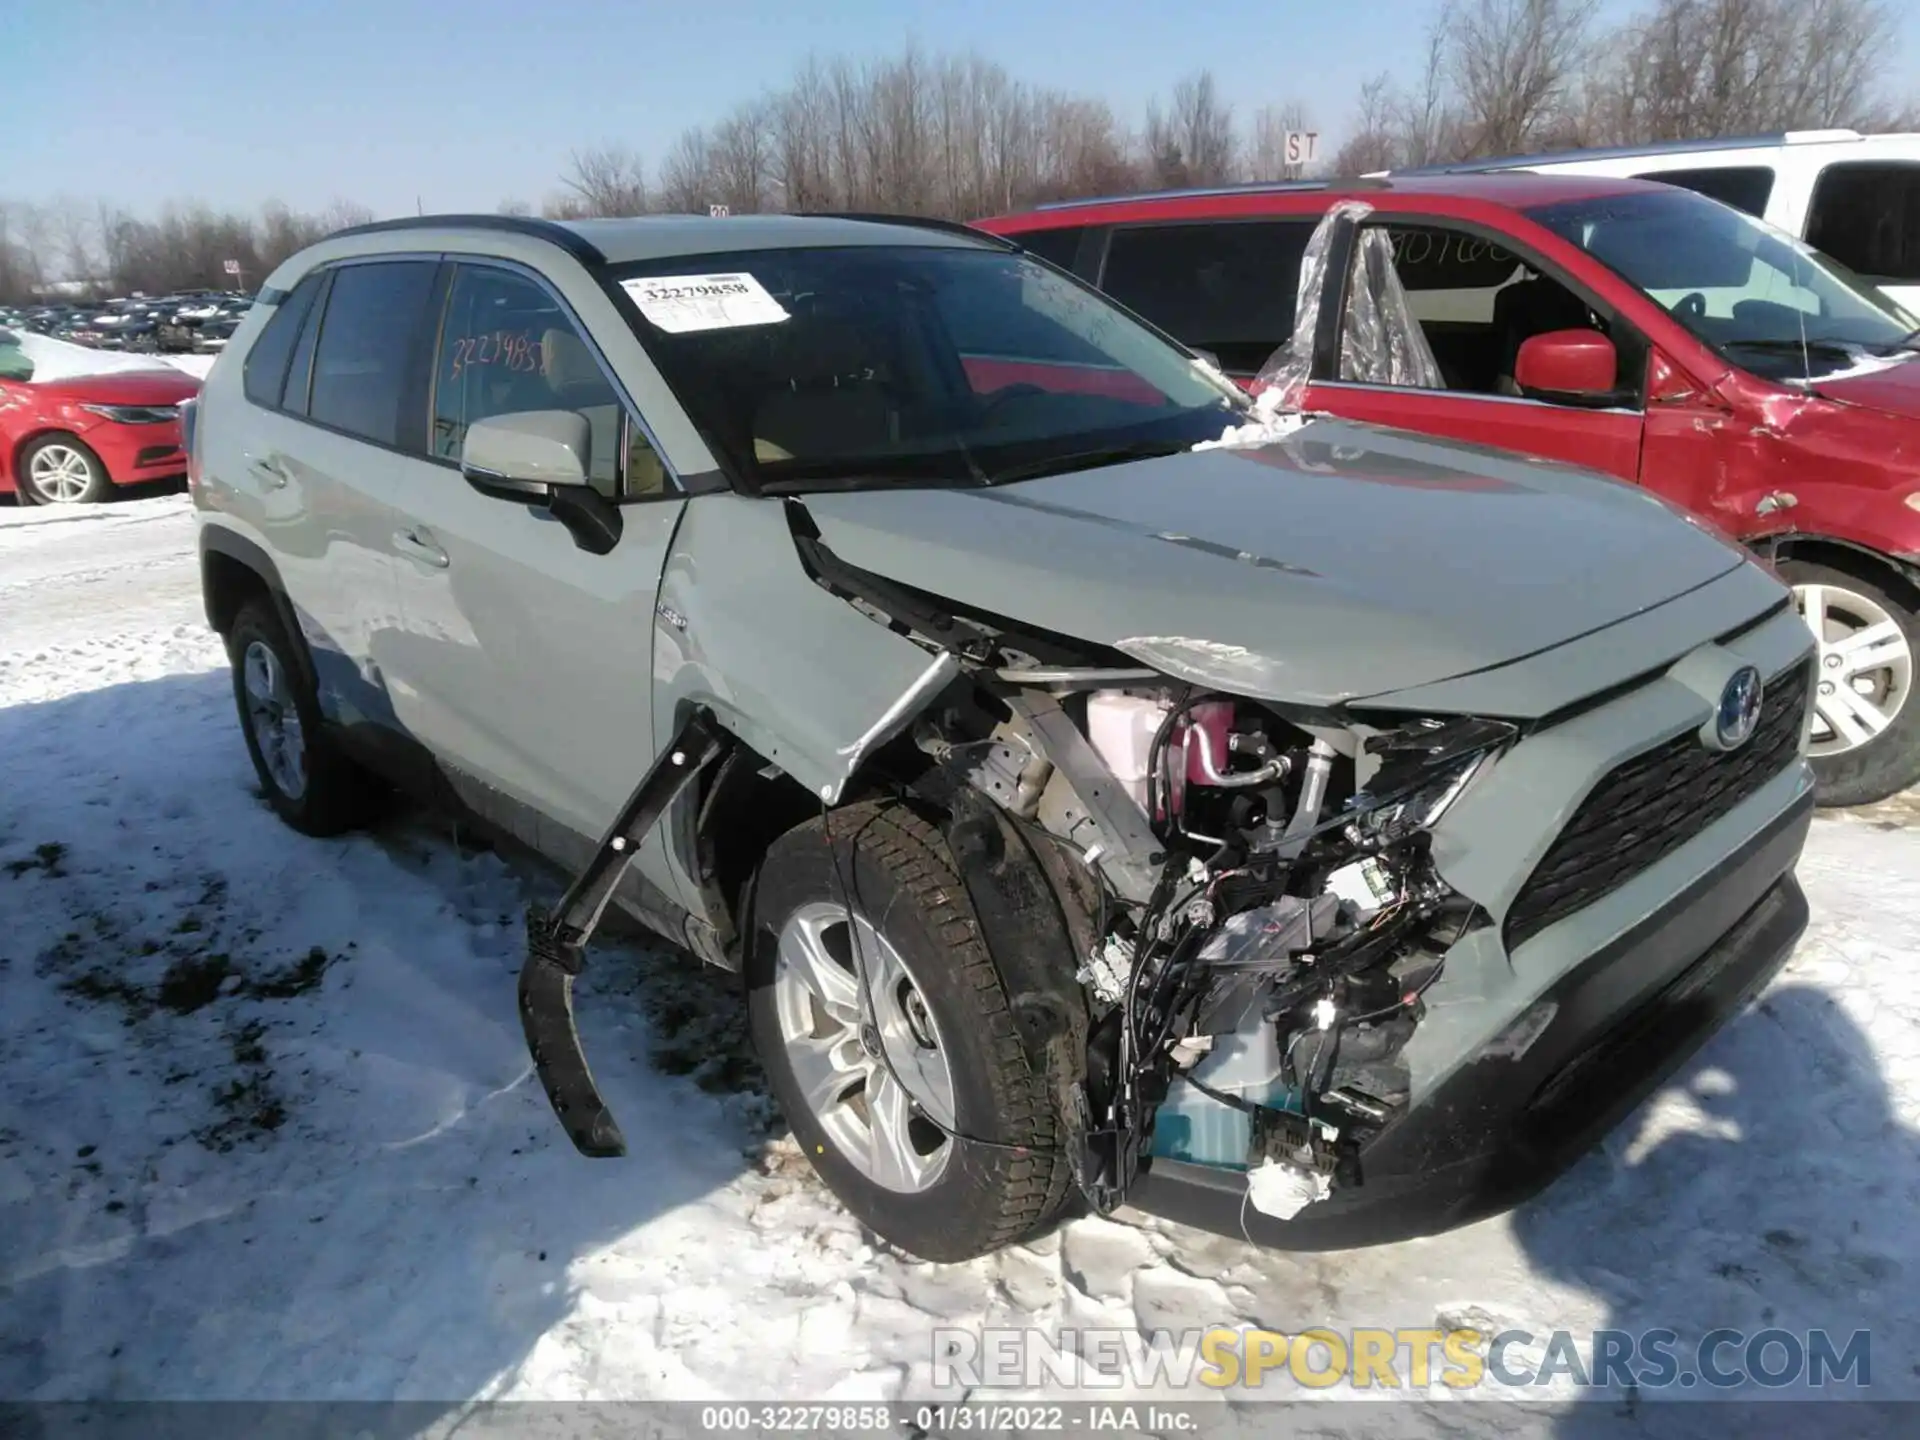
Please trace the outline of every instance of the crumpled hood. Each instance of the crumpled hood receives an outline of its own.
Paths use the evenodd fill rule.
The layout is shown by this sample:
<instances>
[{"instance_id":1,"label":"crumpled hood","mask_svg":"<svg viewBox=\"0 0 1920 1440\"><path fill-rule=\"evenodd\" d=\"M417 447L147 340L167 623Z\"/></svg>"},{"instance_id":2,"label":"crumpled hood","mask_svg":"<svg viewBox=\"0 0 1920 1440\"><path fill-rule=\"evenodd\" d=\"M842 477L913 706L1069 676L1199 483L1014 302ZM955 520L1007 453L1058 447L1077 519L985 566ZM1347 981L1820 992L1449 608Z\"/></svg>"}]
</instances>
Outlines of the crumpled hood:
<instances>
[{"instance_id":1,"label":"crumpled hood","mask_svg":"<svg viewBox=\"0 0 1920 1440\"><path fill-rule=\"evenodd\" d=\"M1276 445L1189 453L983 489L895 490L805 497L825 544L845 562L970 607L1101 645L1148 638L1191 640L1225 659L1208 683L1267 699L1325 705L1409 688L1511 662L1606 627L1699 587L1746 562L1743 554L1643 490L1574 468L1372 426L1317 420Z\"/></svg>"}]
</instances>

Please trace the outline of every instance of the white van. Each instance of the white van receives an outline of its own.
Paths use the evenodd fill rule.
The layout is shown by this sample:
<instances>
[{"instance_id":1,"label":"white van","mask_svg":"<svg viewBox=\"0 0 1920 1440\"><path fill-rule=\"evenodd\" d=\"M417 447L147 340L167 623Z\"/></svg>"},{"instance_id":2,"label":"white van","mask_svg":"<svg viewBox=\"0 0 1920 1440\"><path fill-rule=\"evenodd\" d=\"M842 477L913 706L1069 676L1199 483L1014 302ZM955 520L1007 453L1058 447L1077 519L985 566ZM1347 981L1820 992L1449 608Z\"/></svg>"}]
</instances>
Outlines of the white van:
<instances>
[{"instance_id":1,"label":"white van","mask_svg":"<svg viewBox=\"0 0 1920 1440\"><path fill-rule=\"evenodd\" d=\"M1512 170L1641 178L1693 189L1760 217L1834 257L1912 311L1920 311L1920 133L1864 135L1846 128L1774 135L1508 157L1430 168L1445 172Z\"/></svg>"}]
</instances>

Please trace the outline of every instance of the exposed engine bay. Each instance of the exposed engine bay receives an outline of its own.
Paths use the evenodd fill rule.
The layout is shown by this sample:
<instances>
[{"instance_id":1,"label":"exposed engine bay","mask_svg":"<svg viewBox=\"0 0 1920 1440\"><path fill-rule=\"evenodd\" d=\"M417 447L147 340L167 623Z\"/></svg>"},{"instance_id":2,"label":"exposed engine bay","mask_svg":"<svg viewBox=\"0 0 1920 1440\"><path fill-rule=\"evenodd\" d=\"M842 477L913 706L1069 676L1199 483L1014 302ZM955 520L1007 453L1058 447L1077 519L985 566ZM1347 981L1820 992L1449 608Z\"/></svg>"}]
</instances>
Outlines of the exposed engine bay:
<instances>
[{"instance_id":1,"label":"exposed engine bay","mask_svg":"<svg viewBox=\"0 0 1920 1440\"><path fill-rule=\"evenodd\" d=\"M1336 1184L1360 1184L1358 1150L1408 1102L1408 1076L1397 1058L1423 1016L1422 995L1438 976L1444 951L1476 920L1476 910L1436 876L1426 831L1516 728L1487 720L1422 721L1364 735L1301 725L1266 705L1161 681L1150 672L1080 671L1029 664L997 666L988 682L1009 713L981 734L988 715L949 706L924 716L914 737L921 750L1073 855L1096 881L1093 943L1076 971L1091 1010L1078 1176L1089 1198L1104 1210L1121 1204L1147 1153L1237 1168L1276 1162L1304 1173L1301 1204Z\"/></svg>"},{"instance_id":2,"label":"exposed engine bay","mask_svg":"<svg viewBox=\"0 0 1920 1440\"><path fill-rule=\"evenodd\" d=\"M1142 666L1089 663L1077 646L987 617L948 613L941 602L844 566L798 523L795 540L813 577L875 620L960 657L960 677L913 722L911 740L944 780L982 793L1029 833L1058 848L1091 880L1091 922L1075 972L1090 1012L1084 1079L1075 1098L1076 1179L1098 1209L1121 1205L1147 1156L1159 1154L1219 1167L1290 1170L1300 1183L1252 1190L1253 1202L1289 1214L1335 1185L1361 1184L1360 1150L1409 1103L1409 1075L1399 1056L1424 1015L1422 997L1439 976L1444 952L1484 916L1438 877L1429 852L1430 828L1519 730L1509 722L1457 716L1372 728L1332 714L1290 715L1268 703L1203 690Z\"/></svg>"}]
</instances>

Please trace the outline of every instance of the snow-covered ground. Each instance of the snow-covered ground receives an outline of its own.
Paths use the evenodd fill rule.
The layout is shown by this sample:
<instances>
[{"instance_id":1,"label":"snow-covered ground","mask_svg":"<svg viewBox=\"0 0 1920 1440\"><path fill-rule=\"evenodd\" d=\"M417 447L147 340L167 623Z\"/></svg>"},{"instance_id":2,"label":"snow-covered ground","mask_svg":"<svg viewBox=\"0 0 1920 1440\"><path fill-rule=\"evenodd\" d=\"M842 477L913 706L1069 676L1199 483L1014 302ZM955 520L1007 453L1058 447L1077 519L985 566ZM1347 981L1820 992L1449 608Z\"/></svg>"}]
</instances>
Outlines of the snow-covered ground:
<instances>
[{"instance_id":1,"label":"snow-covered ground","mask_svg":"<svg viewBox=\"0 0 1920 1440\"><path fill-rule=\"evenodd\" d=\"M89 508L0 512L0 1398L902 1398L928 1395L934 1327L1512 1326L1530 1330L1671 1327L1689 1342L1716 1326L1873 1332L1873 1395L1920 1397L1906 1338L1920 1333L1920 987L1920 835L1911 803L1819 822L1803 865L1815 926L1769 995L1542 1199L1516 1214L1438 1238L1358 1253L1286 1256L1150 1220L1073 1219L1036 1243L964 1266L921 1265L879 1247L820 1188L769 1112L726 979L637 942L601 944L579 1003L588 1053L635 1150L626 1162L585 1162L569 1148L530 1075L513 1004L521 909L532 879L416 817L369 836L320 843L294 836L259 801L235 724L225 660L200 615L187 500L176 495ZM1451 1406L1399 1404L1363 1412L1367 1433L1459 1434Z\"/></svg>"}]
</instances>

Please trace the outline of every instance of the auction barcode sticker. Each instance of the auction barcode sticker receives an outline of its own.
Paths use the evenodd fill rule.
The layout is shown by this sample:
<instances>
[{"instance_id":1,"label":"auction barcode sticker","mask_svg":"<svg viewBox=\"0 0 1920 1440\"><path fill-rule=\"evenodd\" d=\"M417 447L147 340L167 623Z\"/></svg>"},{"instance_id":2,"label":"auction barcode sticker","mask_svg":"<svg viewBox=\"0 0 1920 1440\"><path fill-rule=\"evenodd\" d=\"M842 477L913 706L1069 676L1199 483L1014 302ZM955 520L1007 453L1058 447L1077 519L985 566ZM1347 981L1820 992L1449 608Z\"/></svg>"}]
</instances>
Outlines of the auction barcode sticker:
<instances>
[{"instance_id":1,"label":"auction barcode sticker","mask_svg":"<svg viewBox=\"0 0 1920 1440\"><path fill-rule=\"evenodd\" d=\"M674 334L762 325L788 320L789 315L750 273L731 273L622 280L621 287L634 301L645 318L659 329Z\"/></svg>"}]
</instances>

